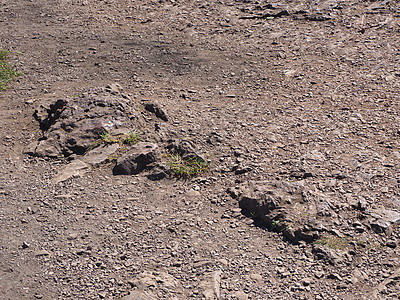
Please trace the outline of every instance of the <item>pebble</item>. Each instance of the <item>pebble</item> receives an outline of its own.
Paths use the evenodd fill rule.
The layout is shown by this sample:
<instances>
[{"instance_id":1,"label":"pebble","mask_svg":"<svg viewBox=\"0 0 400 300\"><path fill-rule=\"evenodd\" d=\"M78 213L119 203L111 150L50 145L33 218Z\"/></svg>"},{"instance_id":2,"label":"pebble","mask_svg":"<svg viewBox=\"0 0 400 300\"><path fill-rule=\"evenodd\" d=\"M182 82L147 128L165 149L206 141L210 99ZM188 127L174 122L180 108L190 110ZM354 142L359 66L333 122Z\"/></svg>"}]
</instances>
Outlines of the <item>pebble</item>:
<instances>
[{"instance_id":1,"label":"pebble","mask_svg":"<svg viewBox=\"0 0 400 300\"><path fill-rule=\"evenodd\" d=\"M253 273L254 274L250 274L250 278L254 280L259 282L263 281L263 277L262 275Z\"/></svg>"},{"instance_id":2,"label":"pebble","mask_svg":"<svg viewBox=\"0 0 400 300\"><path fill-rule=\"evenodd\" d=\"M243 291L236 291L233 295L236 299L241 300L246 300L248 299L248 295Z\"/></svg>"},{"instance_id":3,"label":"pebble","mask_svg":"<svg viewBox=\"0 0 400 300\"><path fill-rule=\"evenodd\" d=\"M36 257L47 256L51 255L50 254L48 251L44 250L38 250L40 251L36 251L35 254Z\"/></svg>"},{"instance_id":4,"label":"pebble","mask_svg":"<svg viewBox=\"0 0 400 300\"><path fill-rule=\"evenodd\" d=\"M396 248L397 246L397 244L395 240L388 240L386 244L386 246L390 247L391 248Z\"/></svg>"}]
</instances>

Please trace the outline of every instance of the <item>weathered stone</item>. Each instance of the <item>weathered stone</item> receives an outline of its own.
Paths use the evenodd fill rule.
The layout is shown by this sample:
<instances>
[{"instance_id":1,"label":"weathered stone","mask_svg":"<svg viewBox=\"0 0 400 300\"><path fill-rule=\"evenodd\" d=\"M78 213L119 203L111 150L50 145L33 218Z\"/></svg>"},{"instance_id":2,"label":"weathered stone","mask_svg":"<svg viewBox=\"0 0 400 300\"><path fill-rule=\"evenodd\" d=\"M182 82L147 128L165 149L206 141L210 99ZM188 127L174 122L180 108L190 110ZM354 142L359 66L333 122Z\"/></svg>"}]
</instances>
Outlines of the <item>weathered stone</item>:
<instances>
[{"instance_id":1,"label":"weathered stone","mask_svg":"<svg viewBox=\"0 0 400 300\"><path fill-rule=\"evenodd\" d=\"M333 265L335 265L343 261L343 259L339 252L332 249L330 249L321 245L314 244L313 247L312 252L316 258L317 259L324 260L328 262Z\"/></svg>"},{"instance_id":2,"label":"weathered stone","mask_svg":"<svg viewBox=\"0 0 400 300\"><path fill-rule=\"evenodd\" d=\"M176 278L169 274L165 272L149 273L151 272L145 271L139 275L134 279L127 282L134 288L127 297L121 298L127 300L140 299L147 300L160 299L154 295L155 291L160 290L168 291L172 291L176 294L181 294L182 286L180 282Z\"/></svg>"},{"instance_id":3,"label":"weathered stone","mask_svg":"<svg viewBox=\"0 0 400 300\"><path fill-rule=\"evenodd\" d=\"M80 160L75 160L62 168L58 171L57 175L52 179L52 183L55 184L62 182L70 178L80 176L88 171L88 165Z\"/></svg>"},{"instance_id":4,"label":"weathered stone","mask_svg":"<svg viewBox=\"0 0 400 300\"><path fill-rule=\"evenodd\" d=\"M43 137L35 144L30 145L25 152L28 154L36 156L59 157L67 157L74 154L82 155L89 151L94 144L99 141L101 135L105 130L109 132L125 129L129 132L137 125L133 123L134 116L127 100L117 92L104 93L104 89L93 89L69 101L61 99L47 106L41 106L35 111L34 116L43 132ZM109 86L109 91L117 91L118 87Z\"/></svg>"},{"instance_id":5,"label":"weathered stone","mask_svg":"<svg viewBox=\"0 0 400 300\"><path fill-rule=\"evenodd\" d=\"M148 291L136 290L132 290L134 291L130 291L129 295L124 296L121 300L156 300L158 299L152 292Z\"/></svg>"},{"instance_id":6,"label":"weathered stone","mask_svg":"<svg viewBox=\"0 0 400 300\"><path fill-rule=\"evenodd\" d=\"M145 104L145 108L146 110L155 114L157 118L159 118L167 122L168 120L168 116L167 114L161 106L156 102L150 102L152 103L147 103Z\"/></svg>"},{"instance_id":7,"label":"weathered stone","mask_svg":"<svg viewBox=\"0 0 400 300\"><path fill-rule=\"evenodd\" d=\"M400 223L400 213L396 211L392 210L384 209L380 209L373 211L375 212L371 214L374 219L372 220L370 224L373 230L378 233L385 233L386 235L390 235L396 227L398 227Z\"/></svg>"},{"instance_id":8,"label":"weathered stone","mask_svg":"<svg viewBox=\"0 0 400 300\"><path fill-rule=\"evenodd\" d=\"M219 270L211 273L208 273L203 276L203 280L199 283L199 288L201 289L203 297L206 299L212 300L216 299L220 299L220 286L221 276L222 272Z\"/></svg>"},{"instance_id":9,"label":"weathered stone","mask_svg":"<svg viewBox=\"0 0 400 300\"><path fill-rule=\"evenodd\" d=\"M46 139L43 140L35 141L29 144L26 148L24 152L24 153L32 156L43 157L57 158L60 154L60 150L56 147L57 144L52 143L50 140Z\"/></svg>"},{"instance_id":10,"label":"weathered stone","mask_svg":"<svg viewBox=\"0 0 400 300\"><path fill-rule=\"evenodd\" d=\"M316 239L315 232L308 232L312 229L307 229L304 225L310 220L309 216L305 218L306 214L314 211L316 209L310 209L310 203L305 202L303 196L303 186L300 184L285 182L249 182L239 189L230 189L230 193L235 190L234 196L239 200L239 206L242 210L243 214L254 219L257 226L265 227L278 232L283 232L288 239L294 242L301 240L312 241Z\"/></svg>"},{"instance_id":11,"label":"weathered stone","mask_svg":"<svg viewBox=\"0 0 400 300\"><path fill-rule=\"evenodd\" d=\"M158 154L158 148L157 144L145 142L140 142L135 144L131 149L117 160L117 163L113 170L113 175L126 175L137 174L144 170L150 164L155 162L157 158Z\"/></svg>"},{"instance_id":12,"label":"weathered stone","mask_svg":"<svg viewBox=\"0 0 400 300\"><path fill-rule=\"evenodd\" d=\"M184 140L182 141L170 140L166 148L172 153L174 153L178 154L184 159L197 158L202 160L205 161L200 155L195 152L194 146L190 141Z\"/></svg>"},{"instance_id":13,"label":"weathered stone","mask_svg":"<svg viewBox=\"0 0 400 300\"><path fill-rule=\"evenodd\" d=\"M120 147L121 146L117 143L113 143L115 144L107 145L102 145L92 150L86 154L82 157L82 161L86 163L96 167L110 159L110 155L111 156L116 152L117 152Z\"/></svg>"},{"instance_id":14,"label":"weathered stone","mask_svg":"<svg viewBox=\"0 0 400 300\"><path fill-rule=\"evenodd\" d=\"M246 300L248 299L248 295L243 291L238 291L234 292L232 296L235 298L233 299L242 300Z\"/></svg>"}]
</instances>

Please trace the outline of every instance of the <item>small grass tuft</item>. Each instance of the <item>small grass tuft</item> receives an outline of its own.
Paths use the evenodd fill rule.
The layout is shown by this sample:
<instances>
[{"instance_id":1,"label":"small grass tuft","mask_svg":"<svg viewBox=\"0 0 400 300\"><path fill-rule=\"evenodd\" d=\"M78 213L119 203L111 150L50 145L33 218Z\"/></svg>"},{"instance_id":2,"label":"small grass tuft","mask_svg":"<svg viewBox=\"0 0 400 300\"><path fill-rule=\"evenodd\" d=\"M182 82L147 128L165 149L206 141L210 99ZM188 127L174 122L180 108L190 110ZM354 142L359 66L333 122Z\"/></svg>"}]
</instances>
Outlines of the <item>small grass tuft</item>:
<instances>
[{"instance_id":1,"label":"small grass tuft","mask_svg":"<svg viewBox=\"0 0 400 300\"><path fill-rule=\"evenodd\" d=\"M170 154L168 159L170 159L168 163L171 168L172 172L178 177L183 178L187 178L195 176L203 172L208 169L208 164L202 159L198 157L192 157L184 159L181 155L177 154Z\"/></svg>"},{"instance_id":2,"label":"small grass tuft","mask_svg":"<svg viewBox=\"0 0 400 300\"><path fill-rule=\"evenodd\" d=\"M323 236L322 237L314 242L314 243L318 245L322 245L335 250L343 250L347 247L349 243L347 239L345 238L340 237L328 234Z\"/></svg>"},{"instance_id":3,"label":"small grass tuft","mask_svg":"<svg viewBox=\"0 0 400 300\"><path fill-rule=\"evenodd\" d=\"M10 51L0 50L0 91L5 89L6 85L11 82L14 78L21 75L21 73L17 71L15 65L14 66L10 66L8 62Z\"/></svg>"},{"instance_id":4,"label":"small grass tuft","mask_svg":"<svg viewBox=\"0 0 400 300\"><path fill-rule=\"evenodd\" d=\"M140 141L138 135L136 131L132 131L134 132L129 133L127 137L124 138L122 142L127 145L131 146L139 142Z\"/></svg>"},{"instance_id":5,"label":"small grass tuft","mask_svg":"<svg viewBox=\"0 0 400 300\"><path fill-rule=\"evenodd\" d=\"M109 132L105 129L103 129L103 130L99 135L101 142L105 144L113 144L118 142L118 140L114 140Z\"/></svg>"}]
</instances>

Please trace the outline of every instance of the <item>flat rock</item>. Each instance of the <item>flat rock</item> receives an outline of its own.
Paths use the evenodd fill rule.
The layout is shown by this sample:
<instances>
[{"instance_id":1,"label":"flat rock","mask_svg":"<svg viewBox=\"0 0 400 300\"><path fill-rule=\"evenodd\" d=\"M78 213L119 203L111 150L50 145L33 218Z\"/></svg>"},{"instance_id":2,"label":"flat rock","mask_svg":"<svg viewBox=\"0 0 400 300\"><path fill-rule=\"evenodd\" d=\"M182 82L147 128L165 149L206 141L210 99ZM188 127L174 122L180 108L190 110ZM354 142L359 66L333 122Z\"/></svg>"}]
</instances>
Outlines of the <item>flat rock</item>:
<instances>
[{"instance_id":1,"label":"flat rock","mask_svg":"<svg viewBox=\"0 0 400 300\"><path fill-rule=\"evenodd\" d=\"M110 160L110 156L117 152L120 147L121 146L117 143L113 143L115 144L107 145L101 145L101 146L94 149L89 152L82 157L82 161L95 167L99 166L100 165L108 160Z\"/></svg>"},{"instance_id":2,"label":"flat rock","mask_svg":"<svg viewBox=\"0 0 400 300\"><path fill-rule=\"evenodd\" d=\"M70 178L74 177L78 177L89 171L88 165L84 162L80 160L75 160L62 168L58 171L57 175L52 179L52 183L55 184L62 182Z\"/></svg>"},{"instance_id":3,"label":"flat rock","mask_svg":"<svg viewBox=\"0 0 400 300\"><path fill-rule=\"evenodd\" d=\"M50 254L48 251L44 250L38 250L40 251L36 251L35 254L36 257L49 256Z\"/></svg>"}]
</instances>

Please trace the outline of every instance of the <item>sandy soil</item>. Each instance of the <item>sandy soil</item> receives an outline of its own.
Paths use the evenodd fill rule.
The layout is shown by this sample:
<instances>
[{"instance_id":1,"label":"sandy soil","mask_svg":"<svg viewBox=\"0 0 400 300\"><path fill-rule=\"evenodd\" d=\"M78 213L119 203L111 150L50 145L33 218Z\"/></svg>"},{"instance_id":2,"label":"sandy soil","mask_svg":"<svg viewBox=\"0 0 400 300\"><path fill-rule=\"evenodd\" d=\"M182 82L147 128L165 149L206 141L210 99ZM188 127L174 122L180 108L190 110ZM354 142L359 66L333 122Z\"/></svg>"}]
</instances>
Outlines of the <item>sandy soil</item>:
<instances>
[{"instance_id":1,"label":"sandy soil","mask_svg":"<svg viewBox=\"0 0 400 300\"><path fill-rule=\"evenodd\" d=\"M269 2L250 0L204 1L64 0L12 1L0 0L0 49L19 51L11 56L22 74L0 96L0 299L228 299L399 299L400 290L399 231L395 219L386 234L370 224L377 213L400 213L399 159L400 155L400 5L399 1L288 1ZM42 134L32 114L37 106L62 98L70 99L91 88L119 83L133 103L146 99L157 100L170 117L168 123L179 136L191 140L210 161L209 171L190 180L171 178L152 181L141 175L112 176L112 162L55 185L51 180L68 160L29 157L23 150ZM329 234L329 241L289 243L279 232L267 230L242 213L238 203L227 190L247 184L260 185L273 182L287 182L303 186L303 198L322 205L317 209L321 235Z\"/></svg>"}]
</instances>

